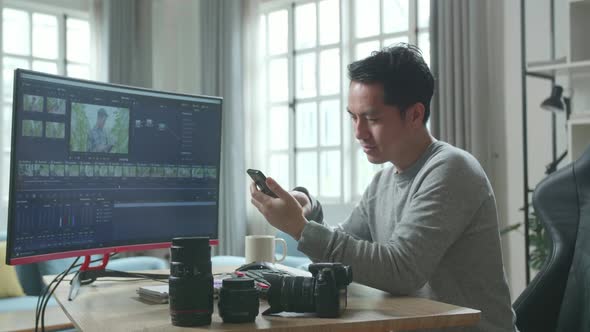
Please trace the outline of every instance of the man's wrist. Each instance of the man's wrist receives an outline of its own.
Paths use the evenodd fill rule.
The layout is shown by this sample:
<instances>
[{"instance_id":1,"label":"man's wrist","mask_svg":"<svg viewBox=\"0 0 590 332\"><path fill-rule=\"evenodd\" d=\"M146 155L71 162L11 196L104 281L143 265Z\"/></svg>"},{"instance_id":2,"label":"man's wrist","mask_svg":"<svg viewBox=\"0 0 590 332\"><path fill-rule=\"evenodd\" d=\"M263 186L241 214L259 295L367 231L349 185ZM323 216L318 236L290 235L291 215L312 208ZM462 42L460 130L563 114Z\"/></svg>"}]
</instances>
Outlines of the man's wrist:
<instances>
[{"instance_id":1,"label":"man's wrist","mask_svg":"<svg viewBox=\"0 0 590 332\"><path fill-rule=\"evenodd\" d=\"M302 215L297 224L297 226L292 236L295 240L299 241L299 239L300 239L304 229L305 229L305 226L310 222Z\"/></svg>"}]
</instances>

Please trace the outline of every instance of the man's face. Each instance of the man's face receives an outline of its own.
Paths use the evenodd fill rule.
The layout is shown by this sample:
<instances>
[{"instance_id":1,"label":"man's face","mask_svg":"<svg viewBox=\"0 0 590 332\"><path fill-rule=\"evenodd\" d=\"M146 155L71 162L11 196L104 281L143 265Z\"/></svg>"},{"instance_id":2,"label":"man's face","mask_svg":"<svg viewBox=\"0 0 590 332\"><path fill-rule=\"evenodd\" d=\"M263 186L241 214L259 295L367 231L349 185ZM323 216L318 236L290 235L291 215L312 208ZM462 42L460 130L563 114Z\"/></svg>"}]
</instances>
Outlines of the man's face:
<instances>
[{"instance_id":1,"label":"man's face","mask_svg":"<svg viewBox=\"0 0 590 332\"><path fill-rule=\"evenodd\" d=\"M398 107L384 104L384 93L382 84L377 83L373 84L368 84L352 81L349 88L348 105L348 112L352 119L355 137L361 145L368 159L371 163L380 164L388 161L394 163L403 155L407 146L406 142L411 139L414 130L407 119L402 119L400 111Z\"/></svg>"},{"instance_id":2,"label":"man's face","mask_svg":"<svg viewBox=\"0 0 590 332\"><path fill-rule=\"evenodd\" d=\"M106 120L106 117L102 115L99 115L97 118L97 127L99 128L103 128Z\"/></svg>"}]
</instances>

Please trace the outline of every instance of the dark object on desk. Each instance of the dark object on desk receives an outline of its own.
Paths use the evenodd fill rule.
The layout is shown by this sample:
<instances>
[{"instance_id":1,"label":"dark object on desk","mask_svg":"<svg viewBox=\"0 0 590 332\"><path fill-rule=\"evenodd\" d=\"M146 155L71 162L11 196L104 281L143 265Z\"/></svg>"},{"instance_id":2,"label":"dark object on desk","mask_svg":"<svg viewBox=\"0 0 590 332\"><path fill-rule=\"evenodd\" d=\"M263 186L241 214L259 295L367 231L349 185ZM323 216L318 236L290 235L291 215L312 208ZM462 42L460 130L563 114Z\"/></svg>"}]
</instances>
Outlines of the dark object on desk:
<instances>
[{"instance_id":1,"label":"dark object on desk","mask_svg":"<svg viewBox=\"0 0 590 332\"><path fill-rule=\"evenodd\" d=\"M172 324L178 326L198 326L211 324L211 318L213 311L213 299L214 291L211 258L211 250L208 237L188 237L186 238L173 238L171 249L171 271L169 281L169 299Z\"/></svg>"},{"instance_id":2,"label":"dark object on desk","mask_svg":"<svg viewBox=\"0 0 590 332\"><path fill-rule=\"evenodd\" d=\"M219 303L218 301L219 314L225 323L245 323L254 321L259 312L259 300L258 291L255 287L255 283L254 279L244 277L239 278L232 278L224 279L220 290Z\"/></svg>"},{"instance_id":3,"label":"dark object on desk","mask_svg":"<svg viewBox=\"0 0 590 332\"><path fill-rule=\"evenodd\" d=\"M545 262L540 271L514 303L517 319L516 325L521 332L538 331L590 331L590 296L590 256L586 253L590 252L590 146L576 162L562 168L549 176L537 186L533 198L533 203L539 219L543 222L551 241L549 259Z\"/></svg>"},{"instance_id":4,"label":"dark object on desk","mask_svg":"<svg viewBox=\"0 0 590 332\"><path fill-rule=\"evenodd\" d=\"M259 270L276 270L273 265L273 264L265 262L254 262L246 264L245 264L236 269L236 271L240 271Z\"/></svg>"},{"instance_id":5,"label":"dark object on desk","mask_svg":"<svg viewBox=\"0 0 590 332\"><path fill-rule=\"evenodd\" d=\"M309 270L312 274L312 277L293 276L282 276L275 274L265 274L265 278L270 284L270 288L268 292L268 300L270 308L262 314L270 314L282 312L313 312L317 313L318 317L331 318L339 317L345 309L347 305L347 287L352 281L352 271L349 266L345 266L339 263L318 263L309 265Z\"/></svg>"}]
</instances>

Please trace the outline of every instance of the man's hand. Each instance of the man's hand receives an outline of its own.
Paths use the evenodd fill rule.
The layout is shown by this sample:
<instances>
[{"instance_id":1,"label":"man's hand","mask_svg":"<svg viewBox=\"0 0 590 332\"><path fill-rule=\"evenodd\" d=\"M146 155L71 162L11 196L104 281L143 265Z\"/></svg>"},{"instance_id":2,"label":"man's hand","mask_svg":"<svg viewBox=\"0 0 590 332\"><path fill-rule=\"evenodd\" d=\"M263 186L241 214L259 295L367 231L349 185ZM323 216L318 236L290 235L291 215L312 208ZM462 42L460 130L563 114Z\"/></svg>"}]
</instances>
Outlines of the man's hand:
<instances>
[{"instance_id":1,"label":"man's hand","mask_svg":"<svg viewBox=\"0 0 590 332\"><path fill-rule=\"evenodd\" d=\"M279 197L277 199L262 193L253 182L250 187L252 204L259 210L271 225L292 236L294 239L299 240L304 227L308 223L304 215L304 210L299 202L300 197L296 198L288 192L283 189L275 180L269 177L266 181L267 186ZM306 194L299 193L304 196ZM311 204L306 205L311 206Z\"/></svg>"},{"instance_id":2,"label":"man's hand","mask_svg":"<svg viewBox=\"0 0 590 332\"><path fill-rule=\"evenodd\" d=\"M308 197L305 193L298 191L294 190L289 192L297 201L302 208L305 217L308 218L312 211L312 205Z\"/></svg>"}]
</instances>

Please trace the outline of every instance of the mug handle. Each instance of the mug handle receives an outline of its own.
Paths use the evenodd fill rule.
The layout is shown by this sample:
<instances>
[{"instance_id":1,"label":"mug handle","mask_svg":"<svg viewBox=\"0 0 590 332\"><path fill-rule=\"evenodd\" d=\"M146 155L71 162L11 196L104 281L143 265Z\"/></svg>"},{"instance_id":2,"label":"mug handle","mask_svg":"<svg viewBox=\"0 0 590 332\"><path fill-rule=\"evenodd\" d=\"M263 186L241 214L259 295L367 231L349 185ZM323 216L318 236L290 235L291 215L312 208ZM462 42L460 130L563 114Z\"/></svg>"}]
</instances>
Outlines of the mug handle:
<instances>
[{"instance_id":1,"label":"mug handle","mask_svg":"<svg viewBox=\"0 0 590 332\"><path fill-rule=\"evenodd\" d=\"M283 246L282 257L279 259L276 258L276 254L275 257L275 263L278 263L284 261L287 255L287 244L285 240L281 238L275 238L275 242L281 242L282 246Z\"/></svg>"}]
</instances>

